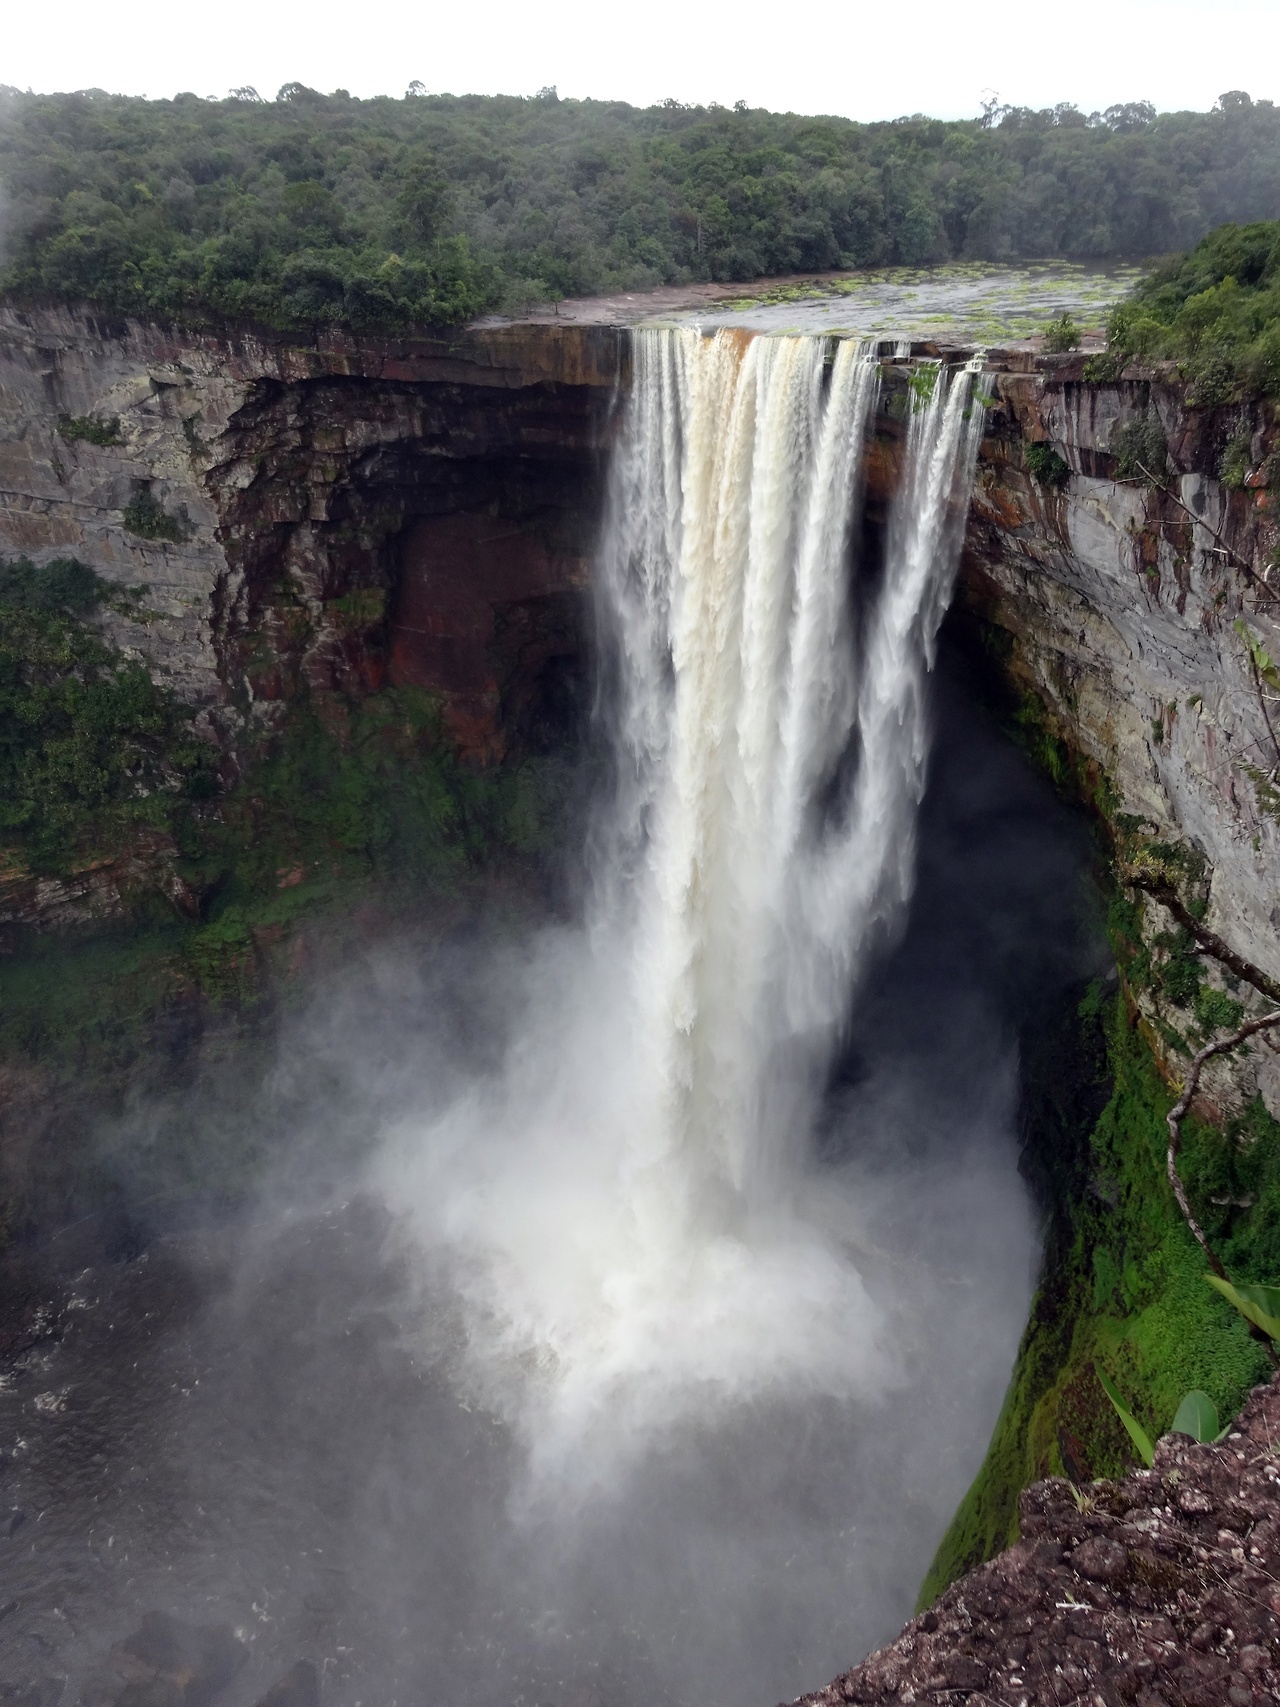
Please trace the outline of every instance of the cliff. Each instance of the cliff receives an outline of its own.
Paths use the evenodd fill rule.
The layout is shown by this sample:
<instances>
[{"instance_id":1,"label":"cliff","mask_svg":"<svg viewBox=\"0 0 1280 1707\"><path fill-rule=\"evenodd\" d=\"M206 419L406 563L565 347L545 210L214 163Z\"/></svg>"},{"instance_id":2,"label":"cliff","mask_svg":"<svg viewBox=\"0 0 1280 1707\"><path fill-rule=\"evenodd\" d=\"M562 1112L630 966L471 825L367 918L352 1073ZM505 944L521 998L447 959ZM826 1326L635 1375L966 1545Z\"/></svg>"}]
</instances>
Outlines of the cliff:
<instances>
[{"instance_id":1,"label":"cliff","mask_svg":"<svg viewBox=\"0 0 1280 1707\"><path fill-rule=\"evenodd\" d=\"M970 519L961 595L965 607L1000 630L1008 644L1005 668L1042 711L1044 732L1061 740L1090 775L1085 785L1116 839L1174 846L1203 906L1202 923L1272 978L1280 973L1280 801L1274 778L1280 759L1272 689L1258 672L1256 650L1280 657L1280 603L1267 580L1278 525L1271 506L1273 421L1263 406L1210 410L1188 408L1184 387L1168 374L1100 385L1084 382L1082 358L1039 358L1032 373L1000 373ZM1259 1087L1272 1110L1280 1110L1280 1058L1275 1044L1260 1046L1243 1072L1239 1062L1217 1068L1211 1081L1226 1110ZM1116 440L1152 424L1167 444L1168 467L1117 481ZM1185 1015L1159 986L1132 983L1158 1048L1169 1051L1169 1028L1185 1030ZM1028 447L1049 445L1066 466L1050 485L1027 471ZM1150 940L1172 924L1158 903L1147 900L1144 932ZM1217 476L1229 445L1242 453L1235 490Z\"/></svg>"},{"instance_id":2,"label":"cliff","mask_svg":"<svg viewBox=\"0 0 1280 1707\"><path fill-rule=\"evenodd\" d=\"M0 311L0 558L82 558L119 594L93 616L97 631L171 693L217 761L217 798L192 805L186 833L156 828L47 872L11 854L0 876L0 932L8 928L11 998L0 1116L0 1192L11 1228L77 1199L76 1143L50 1116L49 1070L29 1066L29 1037L78 1026L68 1058L83 1081L89 1043L111 1062L115 1097L137 1064L208 1009L248 1002L272 956L293 976L291 932L339 881L372 869L368 826L412 862L438 843L457 867L478 868L491 848L525 848L537 759L577 738L590 645L587 594L616 403L629 381L625 328L581 322L484 326L439 339L296 341L236 334L195 336L78 313ZM1265 408L1196 409L1166 370L1092 381L1081 358L992 352L987 419L954 619L996 712L1100 827L1120 983L1086 991L1055 1039L1027 1040L1026 1162L1051 1216L1045 1273L990 1455L940 1552L927 1596L1016 1537L1020 1489L1051 1472L1118 1474L1128 1451L1092 1370L1098 1358L1119 1372L1152 1429L1192 1385L1232 1411L1262 1372L1259 1349L1203 1283L1201 1261L1163 1183L1164 1116L1191 1049L1261 1002L1257 990L1195 936L1207 931L1262 974L1280 978L1280 704L1280 625L1268 578L1276 539L1274 421ZM1186 1178L1213 1236L1241 1278L1276 1279L1280 1193L1280 1055L1263 1040L1214 1066L1187 1129ZM50 1018L49 992L84 982L66 927L144 913L160 905L144 976L131 938L75 1021ZM869 464L872 530L894 486L907 392L901 365L890 361ZM33 1193L32 1170L53 1165L59 1181Z\"/></svg>"},{"instance_id":3,"label":"cliff","mask_svg":"<svg viewBox=\"0 0 1280 1707\"><path fill-rule=\"evenodd\" d=\"M479 755L498 751L536 693L539 675L561 650L566 614L586 585L602 450L625 365L625 339L614 328L496 327L434 340L335 340L311 345L252 335L202 336L59 309L30 314L0 307L0 556L80 556L113 583L140 594L138 615L109 614L106 632L225 734L263 718L303 682L316 693L368 691L383 678L409 680L441 695L458 738Z\"/></svg>"},{"instance_id":4,"label":"cliff","mask_svg":"<svg viewBox=\"0 0 1280 1707\"><path fill-rule=\"evenodd\" d=\"M1060 788L1086 807L1098 828L1102 885L1119 986L1093 985L1051 1038L1024 1039L1024 1163L1048 1211L1045 1269L986 1462L951 1527L922 1591L922 1604L1019 1535L1018 1489L1049 1473L1114 1477L1131 1457L1094 1367L1110 1369L1156 1435L1188 1388L1203 1387L1228 1414L1268 1366L1204 1283L1205 1262L1182 1221L1165 1178L1166 1116L1193 1051L1272 1005L1263 993L1280 968L1280 864L1274 662L1280 637L1274 593L1276 421L1264 405L1198 410L1172 371L1128 369L1120 378L1091 382L1085 357L1010 360L987 382L994 396L979 465L954 618L998 713ZM1218 1253L1238 1279L1274 1281L1280 1267L1274 1232L1280 1198L1280 1055L1260 1039L1211 1063L1183 1132L1182 1179Z\"/></svg>"}]
</instances>

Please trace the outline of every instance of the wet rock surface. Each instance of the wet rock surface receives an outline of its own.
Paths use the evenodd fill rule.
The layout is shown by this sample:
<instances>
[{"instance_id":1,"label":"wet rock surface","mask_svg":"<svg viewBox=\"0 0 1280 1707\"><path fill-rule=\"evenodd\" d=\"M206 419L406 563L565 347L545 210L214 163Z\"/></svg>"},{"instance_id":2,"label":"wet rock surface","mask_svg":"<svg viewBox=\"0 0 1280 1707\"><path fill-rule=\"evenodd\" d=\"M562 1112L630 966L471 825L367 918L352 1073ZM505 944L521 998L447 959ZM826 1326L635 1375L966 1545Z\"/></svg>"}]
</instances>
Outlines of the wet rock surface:
<instances>
[{"instance_id":1,"label":"wet rock surface","mask_svg":"<svg viewBox=\"0 0 1280 1707\"><path fill-rule=\"evenodd\" d=\"M1280 820L1274 782L1280 751L1245 639L1280 657L1280 606L1267 577L1275 535L1271 411L1260 404L1210 410L1189 405L1186 386L1167 370L1130 371L1112 384L1089 384L1080 357L1038 357L1023 371L996 372L958 584L959 612L980 618L988 657L999 653L1010 686L1091 779L1083 789L1118 834L1126 825L1204 865L1204 921L1231 949L1274 977L1280 970L1276 873L1280 868ZM1210 1065L1202 1082L1201 1110L1216 1120L1238 1113L1259 1091L1273 1112L1280 1109L1280 1056L1273 1040ZM1158 480L1124 479L1111 447L1117 433L1145 421L1169 447ZM1165 1057L1167 1028L1185 1032L1189 1015L1138 990L1152 1046ZM1247 444L1253 472L1234 490L1218 476L1227 443ZM1028 446L1048 447L1061 462L1058 483L1038 481L1027 465ZM1177 926L1158 901L1143 901L1143 937L1150 944ZM1185 1071L1176 1055L1167 1060L1172 1078Z\"/></svg>"},{"instance_id":2,"label":"wet rock surface","mask_svg":"<svg viewBox=\"0 0 1280 1707\"><path fill-rule=\"evenodd\" d=\"M1171 1434L1158 1445L1154 1468L1076 1491L1062 1478L1041 1482L1022 1494L1020 1543L953 1585L895 1641L821 1690L799 1698L805 1707L836 1707L841 1704L973 1702L1022 1707L1247 1707L1280 1698L1280 1378L1254 1392L1229 1437L1215 1446Z\"/></svg>"}]
</instances>

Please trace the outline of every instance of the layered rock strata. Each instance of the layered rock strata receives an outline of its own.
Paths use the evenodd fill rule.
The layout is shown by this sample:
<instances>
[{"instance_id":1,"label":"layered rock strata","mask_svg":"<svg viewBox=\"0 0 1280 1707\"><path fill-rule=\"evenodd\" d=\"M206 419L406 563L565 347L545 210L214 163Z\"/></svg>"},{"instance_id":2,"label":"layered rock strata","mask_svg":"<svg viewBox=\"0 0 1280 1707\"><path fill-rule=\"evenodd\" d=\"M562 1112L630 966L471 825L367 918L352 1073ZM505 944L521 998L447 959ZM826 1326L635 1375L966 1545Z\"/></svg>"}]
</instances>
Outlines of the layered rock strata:
<instances>
[{"instance_id":1,"label":"layered rock strata","mask_svg":"<svg viewBox=\"0 0 1280 1707\"><path fill-rule=\"evenodd\" d=\"M597 514L602 451L625 370L625 337L612 328L493 328L448 338L395 342L346 338L304 345L281 338L183 333L61 309L31 313L0 307L0 557L78 557L135 599L105 615L106 632L225 736L264 718L304 686L316 694L367 692L389 679L440 695L449 727L464 750L490 759L545 710L536 703L548 665L581 655L581 605Z\"/></svg>"},{"instance_id":2,"label":"layered rock strata","mask_svg":"<svg viewBox=\"0 0 1280 1707\"><path fill-rule=\"evenodd\" d=\"M963 605L1003 632L1010 644L1000 666L1043 707L1050 729L1084 760L1093 780L1095 802L1121 840L1134 837L1169 848L1205 909L1203 922L1239 955L1273 978L1280 974L1280 705L1255 656L1280 659L1280 600L1267 579L1278 528L1271 507L1274 425L1263 406L1205 410L1189 407L1185 388L1168 374L1128 378L1107 386L1084 382L1081 358L1039 358L1030 372L999 372L970 517L960 594ZM1272 1043L1216 1067L1205 1081L1209 1104L1227 1113L1259 1087L1273 1112L1280 1111L1280 1057ZM1126 427L1155 422L1168 445L1168 467L1121 481L1113 448ZM1185 1019L1148 991L1134 991L1147 1011L1153 1045L1167 1056L1169 1029L1185 1032ZM1067 464L1049 485L1028 472L1028 446L1047 446ZM1247 482L1232 490L1217 475L1227 446L1246 447ZM1145 935L1154 942L1175 925L1158 901L1146 900ZM1252 992L1227 979L1234 994L1253 1004Z\"/></svg>"}]
</instances>

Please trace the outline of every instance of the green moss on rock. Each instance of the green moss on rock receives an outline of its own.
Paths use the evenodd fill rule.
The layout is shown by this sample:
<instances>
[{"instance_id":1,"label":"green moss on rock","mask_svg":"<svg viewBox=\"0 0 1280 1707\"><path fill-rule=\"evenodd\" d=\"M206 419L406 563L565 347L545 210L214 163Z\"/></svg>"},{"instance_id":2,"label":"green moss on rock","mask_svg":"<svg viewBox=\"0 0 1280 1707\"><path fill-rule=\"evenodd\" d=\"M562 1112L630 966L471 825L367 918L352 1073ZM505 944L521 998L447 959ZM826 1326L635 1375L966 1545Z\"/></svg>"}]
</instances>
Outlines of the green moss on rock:
<instances>
[{"instance_id":1,"label":"green moss on rock","mask_svg":"<svg viewBox=\"0 0 1280 1707\"><path fill-rule=\"evenodd\" d=\"M1166 1114L1173 1100L1123 993L1103 1005L1096 988L1080 1006L1081 1034L1101 1025L1112 1087L1106 1106L1082 1143L1042 1108L1032 1123L1030 1160L1053 1207L1045 1269L986 1460L945 1535L921 1590L920 1604L929 1604L951 1581L1017 1539L1017 1493L1048 1473L1090 1478L1116 1476L1133 1463L1133 1452L1095 1376L1095 1362L1108 1369L1153 1438L1167 1430L1183 1392L1196 1387L1208 1393L1223 1415L1233 1414L1269 1365L1241 1318L1204 1282L1205 1263L1174 1203L1165 1172ZM1254 1282L1280 1279L1280 1127L1259 1101L1222 1131L1191 1118L1184 1123L1183 1173L1190 1195L1233 1276Z\"/></svg>"}]
</instances>

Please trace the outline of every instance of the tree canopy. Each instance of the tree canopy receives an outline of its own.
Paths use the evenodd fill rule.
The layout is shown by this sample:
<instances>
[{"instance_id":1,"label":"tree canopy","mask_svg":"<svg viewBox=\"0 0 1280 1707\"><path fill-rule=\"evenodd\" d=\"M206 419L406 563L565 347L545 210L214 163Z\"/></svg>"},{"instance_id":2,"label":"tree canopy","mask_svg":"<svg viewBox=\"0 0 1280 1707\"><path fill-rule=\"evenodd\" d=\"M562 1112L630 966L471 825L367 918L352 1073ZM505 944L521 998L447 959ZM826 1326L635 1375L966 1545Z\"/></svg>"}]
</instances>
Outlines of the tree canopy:
<instances>
[{"instance_id":1,"label":"tree canopy","mask_svg":"<svg viewBox=\"0 0 1280 1707\"><path fill-rule=\"evenodd\" d=\"M1087 116L1069 105L1038 111L991 106L980 120L945 122L918 116L877 124L754 110L560 100L552 89L530 98L428 95L416 84L403 99L325 95L293 83L267 101L248 88L216 101L185 94L159 102L91 90L51 96L0 90L0 174L5 225L0 290L14 300L81 300L113 310L186 320L231 319L297 330L335 322L359 329L454 323L487 309L573 294L864 265L1026 257L1131 258L1185 248L1225 219L1244 223L1280 214L1280 109L1233 91L1210 113L1159 114L1139 101Z\"/></svg>"},{"instance_id":2,"label":"tree canopy","mask_svg":"<svg viewBox=\"0 0 1280 1707\"><path fill-rule=\"evenodd\" d=\"M1171 259L1152 273L1111 315L1108 342L1115 357L1174 358L1191 384L1192 401L1210 406L1252 395L1280 396L1280 220L1238 225L1230 222L1203 238L1188 254Z\"/></svg>"}]
</instances>

